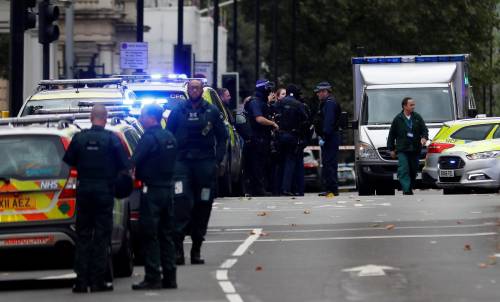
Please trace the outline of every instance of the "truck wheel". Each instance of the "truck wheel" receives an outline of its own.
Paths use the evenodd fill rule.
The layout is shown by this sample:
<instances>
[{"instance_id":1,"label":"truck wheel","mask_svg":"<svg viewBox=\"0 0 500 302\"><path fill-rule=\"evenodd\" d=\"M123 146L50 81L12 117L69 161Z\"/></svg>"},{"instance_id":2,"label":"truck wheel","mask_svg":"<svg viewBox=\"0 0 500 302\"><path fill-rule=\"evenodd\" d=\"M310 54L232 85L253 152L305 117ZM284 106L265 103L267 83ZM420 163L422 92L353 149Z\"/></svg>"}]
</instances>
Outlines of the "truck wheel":
<instances>
[{"instance_id":1,"label":"truck wheel","mask_svg":"<svg viewBox=\"0 0 500 302\"><path fill-rule=\"evenodd\" d=\"M117 277L129 277L133 274L134 262L133 251L131 241L131 234L130 229L131 228L127 227L124 233L121 246L119 251L114 257L113 261L113 265L114 275Z\"/></svg>"},{"instance_id":2,"label":"truck wheel","mask_svg":"<svg viewBox=\"0 0 500 302\"><path fill-rule=\"evenodd\" d=\"M394 189L391 187L384 188L380 187L381 188L376 188L376 191L377 195L395 195L395 189Z\"/></svg>"},{"instance_id":3,"label":"truck wheel","mask_svg":"<svg viewBox=\"0 0 500 302\"><path fill-rule=\"evenodd\" d=\"M358 194L361 196L368 196L375 195L375 188L373 187L368 184L364 183L358 181L358 186L357 184L358 190Z\"/></svg>"}]
</instances>

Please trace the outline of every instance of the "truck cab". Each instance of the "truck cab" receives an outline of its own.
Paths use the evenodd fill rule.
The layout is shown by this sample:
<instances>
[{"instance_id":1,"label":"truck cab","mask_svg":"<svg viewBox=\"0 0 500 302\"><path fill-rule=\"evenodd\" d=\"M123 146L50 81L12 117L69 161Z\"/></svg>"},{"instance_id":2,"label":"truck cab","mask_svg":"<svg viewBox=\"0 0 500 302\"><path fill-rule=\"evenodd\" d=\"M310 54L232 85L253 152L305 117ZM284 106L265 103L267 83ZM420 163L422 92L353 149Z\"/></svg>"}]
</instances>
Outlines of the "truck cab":
<instances>
[{"instance_id":1,"label":"truck cab","mask_svg":"<svg viewBox=\"0 0 500 302\"><path fill-rule=\"evenodd\" d=\"M475 107L468 79L468 54L456 55L378 57L362 57L352 58L353 74L355 144L355 158L356 180L360 195L392 195L399 186L397 175L397 160L393 160L387 147L387 139L393 118L402 111L401 103L404 97L412 97L416 102L416 110L423 118L429 130L429 139L433 138L439 130L444 122L465 118L469 115L475 115ZM424 147L420 156L420 167L417 179L417 186L422 188L421 177L421 171L426 155L426 148Z\"/></svg>"}]
</instances>

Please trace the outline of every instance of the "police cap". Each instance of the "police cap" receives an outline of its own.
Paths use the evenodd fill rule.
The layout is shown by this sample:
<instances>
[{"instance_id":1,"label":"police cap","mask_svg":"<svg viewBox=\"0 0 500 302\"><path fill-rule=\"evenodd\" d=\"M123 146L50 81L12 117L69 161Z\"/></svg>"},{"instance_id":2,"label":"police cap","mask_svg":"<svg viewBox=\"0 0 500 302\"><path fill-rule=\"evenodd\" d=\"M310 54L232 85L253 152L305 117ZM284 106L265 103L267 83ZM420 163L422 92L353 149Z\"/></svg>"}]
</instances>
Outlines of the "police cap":
<instances>
[{"instance_id":1,"label":"police cap","mask_svg":"<svg viewBox=\"0 0 500 302\"><path fill-rule=\"evenodd\" d=\"M327 90L331 92L332 91L332 87L330 83L326 81L324 81L317 84L314 90L314 92L318 92L322 90Z\"/></svg>"}]
</instances>

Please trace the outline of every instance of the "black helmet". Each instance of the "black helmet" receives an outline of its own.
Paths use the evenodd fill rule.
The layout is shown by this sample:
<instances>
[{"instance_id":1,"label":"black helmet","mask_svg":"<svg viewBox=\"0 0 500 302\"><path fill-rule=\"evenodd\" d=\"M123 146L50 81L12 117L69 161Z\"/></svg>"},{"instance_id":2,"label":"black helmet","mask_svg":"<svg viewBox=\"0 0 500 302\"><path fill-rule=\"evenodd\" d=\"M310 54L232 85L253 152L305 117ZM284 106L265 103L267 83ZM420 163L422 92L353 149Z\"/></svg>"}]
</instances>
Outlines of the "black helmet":
<instances>
[{"instance_id":1,"label":"black helmet","mask_svg":"<svg viewBox=\"0 0 500 302\"><path fill-rule=\"evenodd\" d=\"M115 194L114 194L116 198L121 199L129 197L132 193L133 189L133 181L132 177L128 174L124 173L119 173L118 177L116 178L115 185Z\"/></svg>"}]
</instances>

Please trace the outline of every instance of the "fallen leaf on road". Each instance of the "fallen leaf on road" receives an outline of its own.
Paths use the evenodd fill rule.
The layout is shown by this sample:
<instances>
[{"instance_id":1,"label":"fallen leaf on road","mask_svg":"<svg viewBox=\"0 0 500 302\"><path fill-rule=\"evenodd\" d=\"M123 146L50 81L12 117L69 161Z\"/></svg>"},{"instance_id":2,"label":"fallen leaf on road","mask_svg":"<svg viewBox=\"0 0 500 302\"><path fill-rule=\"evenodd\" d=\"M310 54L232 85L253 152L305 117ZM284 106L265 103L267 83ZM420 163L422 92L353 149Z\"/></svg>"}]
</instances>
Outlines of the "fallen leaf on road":
<instances>
[{"instance_id":1,"label":"fallen leaf on road","mask_svg":"<svg viewBox=\"0 0 500 302\"><path fill-rule=\"evenodd\" d=\"M497 221L496 224L496 226L500 226L500 221Z\"/></svg>"},{"instance_id":2,"label":"fallen leaf on road","mask_svg":"<svg viewBox=\"0 0 500 302\"><path fill-rule=\"evenodd\" d=\"M464 250L467 251L471 251L471 246L468 244L467 243L464 247Z\"/></svg>"},{"instance_id":3,"label":"fallen leaf on road","mask_svg":"<svg viewBox=\"0 0 500 302\"><path fill-rule=\"evenodd\" d=\"M480 263L479 266L481 268L486 268L489 266L485 263Z\"/></svg>"},{"instance_id":4,"label":"fallen leaf on road","mask_svg":"<svg viewBox=\"0 0 500 302\"><path fill-rule=\"evenodd\" d=\"M254 230L252 230L252 232L251 230L249 234L251 235L255 235L256 234Z\"/></svg>"},{"instance_id":5,"label":"fallen leaf on road","mask_svg":"<svg viewBox=\"0 0 500 302\"><path fill-rule=\"evenodd\" d=\"M262 237L269 236L269 234L265 232L261 232L260 236Z\"/></svg>"},{"instance_id":6,"label":"fallen leaf on road","mask_svg":"<svg viewBox=\"0 0 500 302\"><path fill-rule=\"evenodd\" d=\"M380 227L380 224L376 223L369 226L375 228L377 227Z\"/></svg>"},{"instance_id":7,"label":"fallen leaf on road","mask_svg":"<svg viewBox=\"0 0 500 302\"><path fill-rule=\"evenodd\" d=\"M497 263L497 257L494 255L490 255L488 258L488 264L491 265L496 265Z\"/></svg>"},{"instance_id":8,"label":"fallen leaf on road","mask_svg":"<svg viewBox=\"0 0 500 302\"><path fill-rule=\"evenodd\" d=\"M268 214L265 212L260 212L256 215L259 216L265 216Z\"/></svg>"},{"instance_id":9,"label":"fallen leaf on road","mask_svg":"<svg viewBox=\"0 0 500 302\"><path fill-rule=\"evenodd\" d=\"M436 241L430 241L431 244L436 244L438 242Z\"/></svg>"},{"instance_id":10,"label":"fallen leaf on road","mask_svg":"<svg viewBox=\"0 0 500 302\"><path fill-rule=\"evenodd\" d=\"M455 222L460 225L460 224L464 224L462 223L464 222L460 221Z\"/></svg>"},{"instance_id":11,"label":"fallen leaf on road","mask_svg":"<svg viewBox=\"0 0 500 302\"><path fill-rule=\"evenodd\" d=\"M333 198L336 196L332 193L330 193L326 195L326 198Z\"/></svg>"},{"instance_id":12,"label":"fallen leaf on road","mask_svg":"<svg viewBox=\"0 0 500 302\"><path fill-rule=\"evenodd\" d=\"M264 269L260 266L257 266L256 269L256 271L261 271Z\"/></svg>"},{"instance_id":13,"label":"fallen leaf on road","mask_svg":"<svg viewBox=\"0 0 500 302\"><path fill-rule=\"evenodd\" d=\"M395 225L394 224L390 224L386 226L385 229L387 230L391 230L395 228Z\"/></svg>"},{"instance_id":14,"label":"fallen leaf on road","mask_svg":"<svg viewBox=\"0 0 500 302\"><path fill-rule=\"evenodd\" d=\"M297 198L295 197L291 197L292 200L295 200Z\"/></svg>"},{"instance_id":15,"label":"fallen leaf on road","mask_svg":"<svg viewBox=\"0 0 500 302\"><path fill-rule=\"evenodd\" d=\"M311 212L311 211L306 209L306 211L305 209L303 213L306 214L310 214Z\"/></svg>"},{"instance_id":16,"label":"fallen leaf on road","mask_svg":"<svg viewBox=\"0 0 500 302\"><path fill-rule=\"evenodd\" d=\"M294 223L293 223L289 226L296 227L298 225Z\"/></svg>"}]
</instances>

